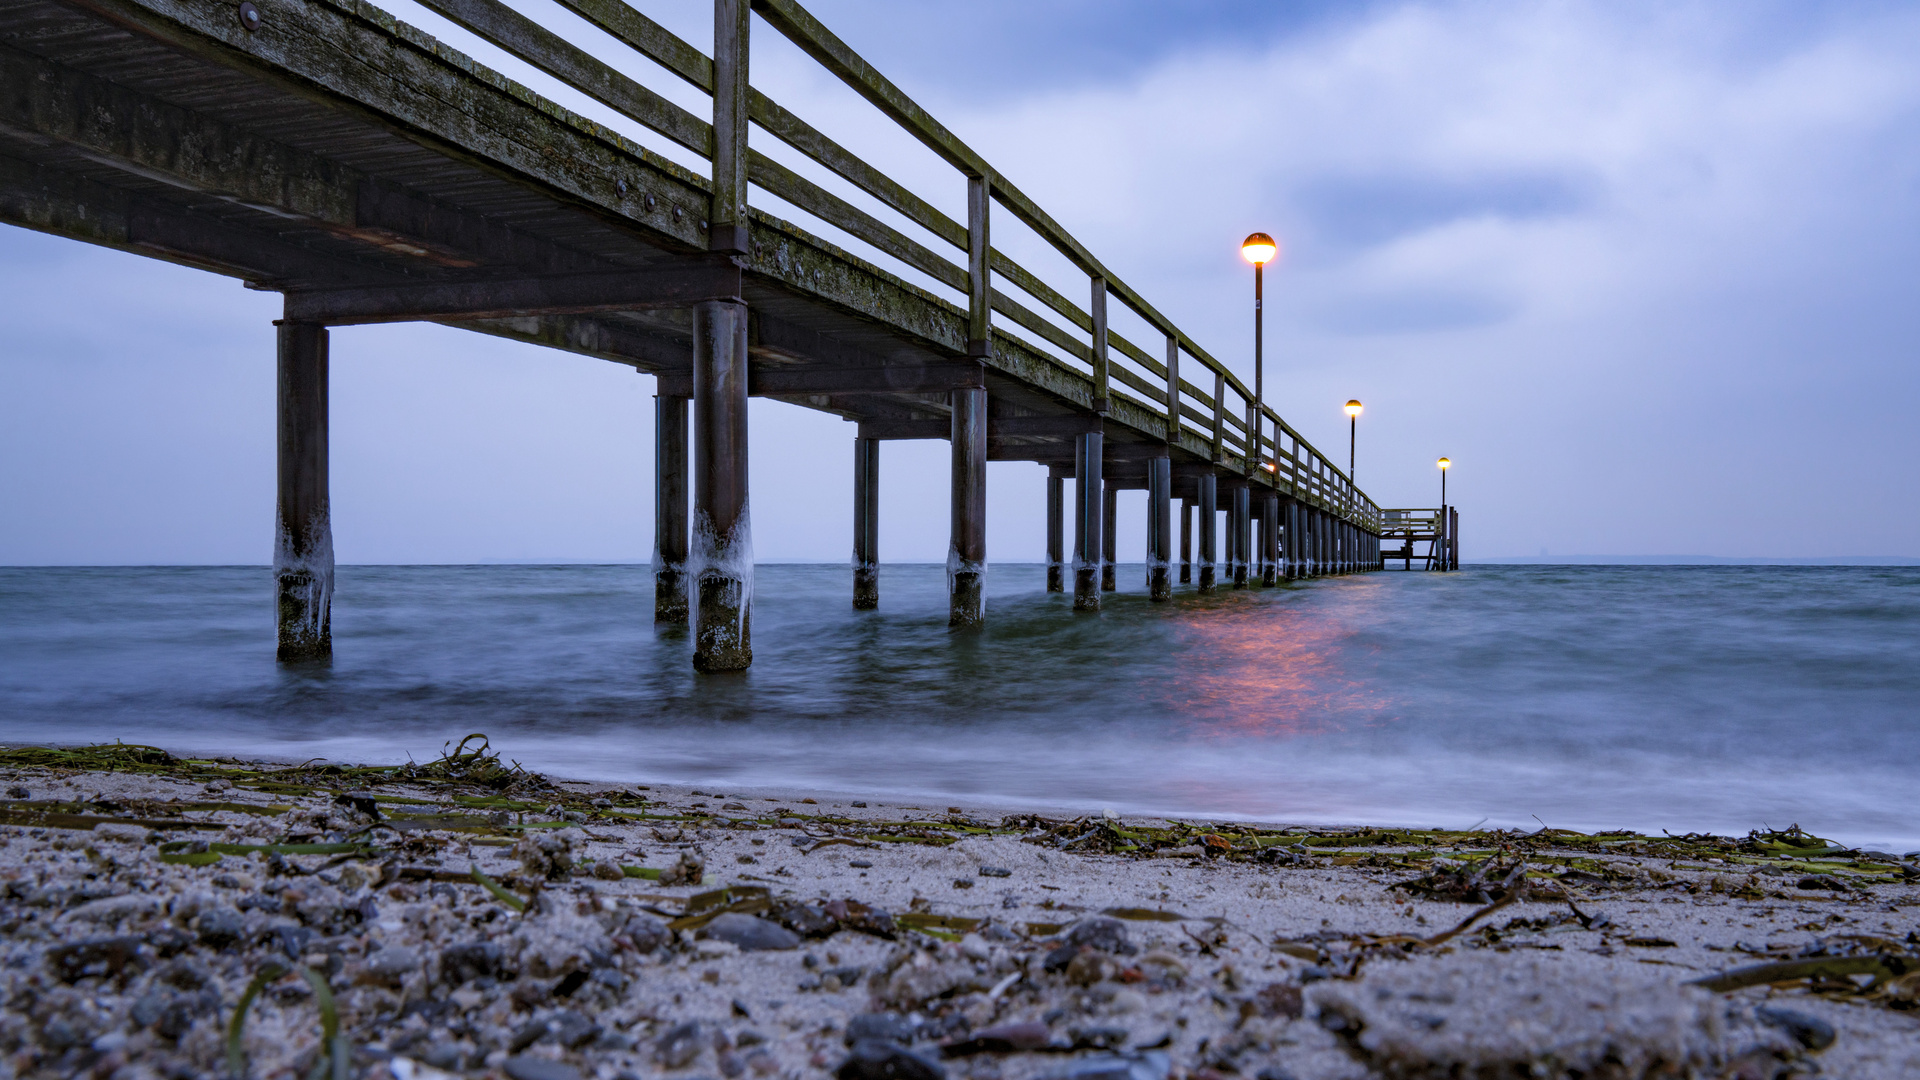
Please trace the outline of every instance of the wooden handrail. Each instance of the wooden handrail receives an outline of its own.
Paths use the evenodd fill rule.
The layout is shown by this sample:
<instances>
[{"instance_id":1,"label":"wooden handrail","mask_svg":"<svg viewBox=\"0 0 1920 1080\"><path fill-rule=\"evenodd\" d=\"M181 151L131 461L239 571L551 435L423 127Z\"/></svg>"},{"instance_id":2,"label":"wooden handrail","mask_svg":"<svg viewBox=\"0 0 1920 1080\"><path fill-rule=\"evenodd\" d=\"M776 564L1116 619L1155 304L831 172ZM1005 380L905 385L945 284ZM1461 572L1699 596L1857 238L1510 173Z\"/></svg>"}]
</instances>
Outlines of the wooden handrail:
<instances>
[{"instance_id":1,"label":"wooden handrail","mask_svg":"<svg viewBox=\"0 0 1920 1080\"><path fill-rule=\"evenodd\" d=\"M1385 514L1348 477L1264 402L1258 410L1262 431L1256 444L1248 432L1254 396L1239 378L1111 271L1032 200L808 12L797 0L751 0L751 7L770 25L1038 234L1094 283L1092 311L1082 307L991 246L973 257L981 272L998 276L1085 335L1085 340L999 289L989 287L980 309L994 311L1072 360L1092 368L1096 401L1103 393L1165 417L1170 440L1189 430L1212 443L1216 461L1235 452L1252 478L1377 529ZM689 151L711 160L715 151L713 126L497 0L421 0L423 5ZM755 89L747 88L747 113L753 123L937 239L965 253L973 243L969 229ZM748 150L750 182L959 293L975 293L970 270L764 154ZM708 95L715 86L714 63L708 56L621 0L558 0L566 9ZM1102 307L1106 298L1119 301L1165 337L1165 361L1108 328ZM1189 380L1179 359L1184 352L1214 376L1211 392ZM1147 395L1145 401L1107 389L1109 382Z\"/></svg>"}]
</instances>

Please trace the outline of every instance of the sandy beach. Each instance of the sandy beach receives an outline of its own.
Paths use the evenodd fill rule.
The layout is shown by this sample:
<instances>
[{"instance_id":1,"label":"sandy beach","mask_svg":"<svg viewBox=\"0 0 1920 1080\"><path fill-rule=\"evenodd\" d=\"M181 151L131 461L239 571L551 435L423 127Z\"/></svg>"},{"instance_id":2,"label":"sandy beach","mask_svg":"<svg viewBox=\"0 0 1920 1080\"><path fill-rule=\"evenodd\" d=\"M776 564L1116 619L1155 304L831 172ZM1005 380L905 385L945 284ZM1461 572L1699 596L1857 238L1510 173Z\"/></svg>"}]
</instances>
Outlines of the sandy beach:
<instances>
[{"instance_id":1,"label":"sandy beach","mask_svg":"<svg viewBox=\"0 0 1920 1080\"><path fill-rule=\"evenodd\" d=\"M193 759L142 749L0 751L0 995L0 1075L27 1077L510 1077L520 1080L638 1077L1159 1080L1186 1078L1829 1076L1865 1080L1920 1076L1920 868L1912 854L1838 849L1797 830L1733 837L1390 830L1105 817L1043 817L985 805L865 800L821 793L576 783L518 772L478 744L408 769Z\"/></svg>"}]
</instances>

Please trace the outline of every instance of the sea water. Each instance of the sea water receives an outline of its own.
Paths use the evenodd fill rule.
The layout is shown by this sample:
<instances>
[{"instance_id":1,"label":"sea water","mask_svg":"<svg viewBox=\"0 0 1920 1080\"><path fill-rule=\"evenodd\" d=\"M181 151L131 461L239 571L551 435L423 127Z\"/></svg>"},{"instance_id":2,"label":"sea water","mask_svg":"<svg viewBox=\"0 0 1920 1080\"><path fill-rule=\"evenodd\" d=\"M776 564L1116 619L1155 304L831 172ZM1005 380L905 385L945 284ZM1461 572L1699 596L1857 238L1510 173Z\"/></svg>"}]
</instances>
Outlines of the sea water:
<instances>
[{"instance_id":1,"label":"sea water","mask_svg":"<svg viewBox=\"0 0 1920 1080\"><path fill-rule=\"evenodd\" d=\"M1920 567L1470 566L1456 574L1384 572L1204 595L1182 586L1168 604L1148 601L1142 567L1125 565L1100 614L1076 614L1035 565L992 566L984 631L949 631L942 566L883 566L880 611L854 612L846 567L761 565L752 602L754 665L746 674L697 675L686 630L654 626L648 566L340 566L334 604L331 663L285 667L274 662L273 593L267 568L0 568L0 739L16 742L134 741L191 751L379 762L429 758L472 731L532 770L625 782L676 781L716 788L790 787L1025 806L1061 812L1155 812L1287 822L1725 832L1797 824L1845 843L1905 851L1920 847Z\"/></svg>"}]
</instances>

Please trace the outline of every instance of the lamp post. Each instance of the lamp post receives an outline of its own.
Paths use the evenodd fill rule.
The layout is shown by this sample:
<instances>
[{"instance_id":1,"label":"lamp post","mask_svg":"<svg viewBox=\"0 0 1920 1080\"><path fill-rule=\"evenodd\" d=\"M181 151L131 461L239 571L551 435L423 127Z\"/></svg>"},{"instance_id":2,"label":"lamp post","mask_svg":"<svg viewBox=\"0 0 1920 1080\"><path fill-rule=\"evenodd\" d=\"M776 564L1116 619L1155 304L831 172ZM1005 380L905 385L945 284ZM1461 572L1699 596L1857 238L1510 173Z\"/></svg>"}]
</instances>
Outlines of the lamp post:
<instances>
[{"instance_id":1,"label":"lamp post","mask_svg":"<svg viewBox=\"0 0 1920 1080\"><path fill-rule=\"evenodd\" d=\"M1254 296L1254 397L1249 426L1248 456L1249 472L1264 451L1260 437L1260 419L1264 398L1263 375L1263 267L1278 254L1278 246L1271 236L1262 232L1254 232L1243 241L1241 253L1255 267Z\"/></svg>"},{"instance_id":2,"label":"lamp post","mask_svg":"<svg viewBox=\"0 0 1920 1080\"><path fill-rule=\"evenodd\" d=\"M1363 409L1362 403L1356 399L1350 399L1344 407L1345 411L1350 419L1350 455L1348 475L1348 481L1358 487L1355 478L1355 442L1357 434L1357 418L1361 413Z\"/></svg>"},{"instance_id":3,"label":"lamp post","mask_svg":"<svg viewBox=\"0 0 1920 1080\"><path fill-rule=\"evenodd\" d=\"M1441 507L1443 514L1447 504L1446 499L1446 480L1447 472L1451 464L1450 458L1440 457L1437 463L1441 473Z\"/></svg>"}]
</instances>

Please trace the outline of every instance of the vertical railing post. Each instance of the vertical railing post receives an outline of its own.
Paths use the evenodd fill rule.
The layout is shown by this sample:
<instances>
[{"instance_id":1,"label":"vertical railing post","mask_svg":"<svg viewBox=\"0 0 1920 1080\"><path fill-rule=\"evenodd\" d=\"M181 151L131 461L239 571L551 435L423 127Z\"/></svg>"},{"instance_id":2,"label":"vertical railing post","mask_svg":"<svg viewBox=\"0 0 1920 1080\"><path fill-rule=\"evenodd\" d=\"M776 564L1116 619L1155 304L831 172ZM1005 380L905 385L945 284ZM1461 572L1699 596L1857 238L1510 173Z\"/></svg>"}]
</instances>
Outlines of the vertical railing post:
<instances>
[{"instance_id":1,"label":"vertical railing post","mask_svg":"<svg viewBox=\"0 0 1920 1080\"><path fill-rule=\"evenodd\" d=\"M1074 608L1078 611L1099 611L1101 603L1099 581L1102 545L1103 435L1099 430L1080 434L1075 441L1075 478Z\"/></svg>"},{"instance_id":2,"label":"vertical railing post","mask_svg":"<svg viewBox=\"0 0 1920 1080\"><path fill-rule=\"evenodd\" d=\"M655 505L655 540L653 562L655 585L655 622L685 625L688 621L686 565L688 554L688 398L659 392L656 396Z\"/></svg>"},{"instance_id":3,"label":"vertical railing post","mask_svg":"<svg viewBox=\"0 0 1920 1080\"><path fill-rule=\"evenodd\" d=\"M1166 339L1167 390L1166 395L1167 423L1167 441L1170 447L1178 444L1181 426L1180 413L1180 348L1178 336L1168 332Z\"/></svg>"},{"instance_id":4,"label":"vertical railing post","mask_svg":"<svg viewBox=\"0 0 1920 1080\"><path fill-rule=\"evenodd\" d=\"M708 248L714 252L749 253L748 230L748 115L750 0L714 0L715 35L714 50L712 197L709 215Z\"/></svg>"},{"instance_id":5,"label":"vertical railing post","mask_svg":"<svg viewBox=\"0 0 1920 1080\"><path fill-rule=\"evenodd\" d=\"M1257 401L1248 403L1247 415L1245 475L1251 478L1257 474L1263 453L1261 434L1263 423Z\"/></svg>"},{"instance_id":6,"label":"vertical railing post","mask_svg":"<svg viewBox=\"0 0 1920 1080\"><path fill-rule=\"evenodd\" d=\"M878 557L879 439L855 437L854 500L853 605L855 610L874 610L879 606Z\"/></svg>"},{"instance_id":7,"label":"vertical railing post","mask_svg":"<svg viewBox=\"0 0 1920 1080\"><path fill-rule=\"evenodd\" d=\"M1108 291L1106 278L1095 275L1091 279L1090 311L1092 328L1090 337L1093 387L1093 408L1096 413L1107 413L1110 407L1107 297Z\"/></svg>"},{"instance_id":8,"label":"vertical railing post","mask_svg":"<svg viewBox=\"0 0 1920 1080\"><path fill-rule=\"evenodd\" d=\"M326 326L280 320L277 326L277 475L276 530L273 563L277 610L277 659L284 662L323 660L331 657L330 607L335 568L330 525L329 376L329 336Z\"/></svg>"},{"instance_id":9,"label":"vertical railing post","mask_svg":"<svg viewBox=\"0 0 1920 1080\"><path fill-rule=\"evenodd\" d=\"M991 313L991 281L989 268L991 183L985 176L968 177L967 203L968 211L968 316L967 349L969 356L983 361L990 355Z\"/></svg>"},{"instance_id":10,"label":"vertical railing post","mask_svg":"<svg viewBox=\"0 0 1920 1080\"><path fill-rule=\"evenodd\" d=\"M1216 370L1213 397L1212 438L1212 460L1215 465L1224 464L1225 458L1224 440L1225 436L1225 405L1224 398L1226 387L1224 373Z\"/></svg>"}]
</instances>

